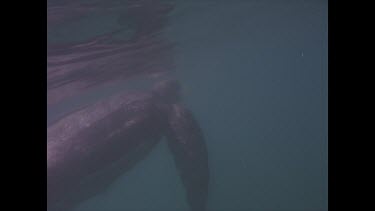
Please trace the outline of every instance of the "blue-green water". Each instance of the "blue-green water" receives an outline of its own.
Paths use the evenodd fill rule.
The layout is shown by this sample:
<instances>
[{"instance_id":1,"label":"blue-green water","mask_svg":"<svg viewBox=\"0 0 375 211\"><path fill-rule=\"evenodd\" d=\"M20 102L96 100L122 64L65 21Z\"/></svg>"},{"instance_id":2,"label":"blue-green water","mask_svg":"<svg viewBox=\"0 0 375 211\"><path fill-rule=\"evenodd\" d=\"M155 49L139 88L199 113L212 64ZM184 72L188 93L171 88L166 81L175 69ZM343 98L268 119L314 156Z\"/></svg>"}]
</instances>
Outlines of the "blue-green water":
<instances>
[{"instance_id":1,"label":"blue-green water","mask_svg":"<svg viewBox=\"0 0 375 211\"><path fill-rule=\"evenodd\" d=\"M210 180L209 195L207 211L256 211L327 210L328 198L328 138L327 95L328 63L327 42L328 26L327 1L287 0L283 1L271 0L256 1L252 0L191 0L189 1L176 1L163 35L176 44L174 51L175 74L184 86L184 101L194 113L205 134L209 154ZM188 211L183 188L166 144L163 140L146 159L113 183L109 190L80 204L74 211L117 211L121 210L142 211ZM52 109L49 114L50 119L59 112ZM60 105L59 111L64 110Z\"/></svg>"}]
</instances>

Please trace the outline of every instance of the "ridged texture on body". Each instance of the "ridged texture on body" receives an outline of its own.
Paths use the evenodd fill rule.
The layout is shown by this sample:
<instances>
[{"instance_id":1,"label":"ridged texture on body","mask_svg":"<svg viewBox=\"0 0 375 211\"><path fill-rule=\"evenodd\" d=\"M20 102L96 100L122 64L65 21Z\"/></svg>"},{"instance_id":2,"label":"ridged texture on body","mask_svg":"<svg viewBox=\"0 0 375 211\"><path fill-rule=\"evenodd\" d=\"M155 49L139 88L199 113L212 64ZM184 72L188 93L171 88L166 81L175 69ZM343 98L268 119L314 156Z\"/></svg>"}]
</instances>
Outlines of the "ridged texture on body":
<instances>
[{"instance_id":1,"label":"ridged texture on body","mask_svg":"<svg viewBox=\"0 0 375 211\"><path fill-rule=\"evenodd\" d=\"M169 129L167 134L168 138L168 144L173 154L175 162L185 188L189 205L192 211L202 211L206 209L206 204L208 191L209 175L207 151L204 137L200 128L193 116L192 113L181 105L175 103L170 111L168 121Z\"/></svg>"},{"instance_id":2,"label":"ridged texture on body","mask_svg":"<svg viewBox=\"0 0 375 211\"><path fill-rule=\"evenodd\" d=\"M150 95L136 93L132 94L127 93L123 95L119 95L73 113L62 119L51 126L47 130L47 164L48 198L49 208L62 199L68 200L72 193L77 201L88 197L95 194L108 185L117 176L123 173L131 167L138 161L143 158L160 139L163 132L164 124L163 126L164 118L152 99Z\"/></svg>"}]
</instances>

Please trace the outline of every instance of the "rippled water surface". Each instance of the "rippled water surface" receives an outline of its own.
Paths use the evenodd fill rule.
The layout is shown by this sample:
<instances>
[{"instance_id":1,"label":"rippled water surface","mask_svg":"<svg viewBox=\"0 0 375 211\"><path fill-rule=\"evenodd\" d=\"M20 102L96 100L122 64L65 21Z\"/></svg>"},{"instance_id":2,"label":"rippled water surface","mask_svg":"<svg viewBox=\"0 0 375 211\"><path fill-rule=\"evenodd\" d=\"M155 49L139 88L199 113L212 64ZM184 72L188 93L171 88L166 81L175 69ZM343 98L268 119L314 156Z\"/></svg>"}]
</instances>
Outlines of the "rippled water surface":
<instances>
[{"instance_id":1,"label":"rippled water surface","mask_svg":"<svg viewBox=\"0 0 375 211\"><path fill-rule=\"evenodd\" d=\"M194 113L205 135L209 155L210 179L209 196L207 210L214 211L286 211L296 210L300 211L327 210L328 163L327 116L327 29L327 1L319 0L199 0L48 0L47 42L48 124L50 125L68 113L119 91L134 89L147 90L154 82L171 77L177 78L183 86L183 98L185 103ZM121 210L142 211L188 211L183 188L166 143L162 140L147 158L112 184L108 190L80 204L74 211L117 211Z\"/></svg>"}]
</instances>

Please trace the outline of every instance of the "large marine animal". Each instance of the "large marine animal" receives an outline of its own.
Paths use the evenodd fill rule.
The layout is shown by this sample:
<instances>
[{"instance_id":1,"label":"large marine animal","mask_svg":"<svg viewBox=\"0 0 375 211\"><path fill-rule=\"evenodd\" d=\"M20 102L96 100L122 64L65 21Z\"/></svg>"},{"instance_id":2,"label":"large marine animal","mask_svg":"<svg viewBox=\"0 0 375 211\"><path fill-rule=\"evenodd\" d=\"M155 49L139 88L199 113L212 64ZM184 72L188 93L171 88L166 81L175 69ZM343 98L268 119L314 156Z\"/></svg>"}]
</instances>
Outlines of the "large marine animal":
<instances>
[{"instance_id":1,"label":"large marine animal","mask_svg":"<svg viewBox=\"0 0 375 211\"><path fill-rule=\"evenodd\" d=\"M48 211L63 210L70 210L79 203L107 189L114 180L128 171L147 155L160 140L165 137L173 157L182 182L185 188L187 201L192 211L201 211L205 210L208 192L209 174L207 151L203 133L193 115L183 104L180 99L180 84L175 80L166 80L156 84L150 92L128 92L117 94L106 99L73 112L59 120L47 128L47 203Z\"/></svg>"}]
</instances>

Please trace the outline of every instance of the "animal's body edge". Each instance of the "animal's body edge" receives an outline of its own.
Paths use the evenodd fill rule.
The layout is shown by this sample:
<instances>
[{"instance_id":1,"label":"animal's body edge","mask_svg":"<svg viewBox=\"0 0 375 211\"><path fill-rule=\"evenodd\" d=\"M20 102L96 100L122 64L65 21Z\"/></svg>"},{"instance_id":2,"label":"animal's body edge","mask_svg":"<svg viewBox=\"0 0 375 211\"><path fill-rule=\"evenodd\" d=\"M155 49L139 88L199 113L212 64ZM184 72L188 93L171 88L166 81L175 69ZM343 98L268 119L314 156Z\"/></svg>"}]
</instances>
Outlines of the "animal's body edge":
<instances>
[{"instance_id":1,"label":"animal's body edge","mask_svg":"<svg viewBox=\"0 0 375 211\"><path fill-rule=\"evenodd\" d=\"M53 190L53 188L59 189L59 186L53 184L66 180L60 188L66 189L69 184L76 193L80 188L87 189L99 179L103 182L96 188L80 195L81 199L64 199L66 203L74 204L102 191L117 177L121 175L132 167L140 160L144 158L160 140L162 136L166 136L180 174L185 187L189 204L194 211L204 210L207 196L208 175L207 152L203 137L198 125L193 118L191 113L181 104L166 105L155 99L151 94L144 93L119 95L79 110L58 121L47 129L47 157L48 203L52 205L63 193ZM62 160L65 156L72 161L59 161L66 164L59 164L54 158L56 150L59 146L63 148ZM188 150L199 154L200 163L196 163L197 156L193 159L184 151L175 150L179 147L192 147ZM98 167L102 168L106 173L100 173L92 177L92 182L83 182L79 179L94 174ZM193 175L186 175L186 169L197 166L196 170L200 170ZM75 170L79 171L71 175L64 173L64 179L56 179L61 172L74 172ZM111 147L97 151L93 150L111 143ZM117 162L116 167L109 171L106 166ZM86 153L95 155L80 158L76 157ZM92 144L94 139L98 139L98 145ZM200 175L201 180L194 179L195 175ZM112 139L110 134L117 130L117 136L112 134ZM63 132L67 132L70 137L64 136ZM88 117L96 112L95 117ZM81 168L68 167L77 165ZM49 209L53 210L53 206L48 205ZM121 146L129 147L127 149L121 148ZM98 162L92 162L93 157ZM198 134L194 140L194 133ZM125 153L127 158L121 156ZM106 163L102 161L105 156ZM83 146L83 151L78 149ZM108 159L107 154L112 154ZM88 143L90 147L85 149ZM111 153L113 149L117 153ZM194 144L186 143L190 141ZM74 150L79 153L74 154ZM67 144L70 140L71 145ZM59 166L60 170L55 167Z\"/></svg>"}]
</instances>

